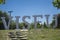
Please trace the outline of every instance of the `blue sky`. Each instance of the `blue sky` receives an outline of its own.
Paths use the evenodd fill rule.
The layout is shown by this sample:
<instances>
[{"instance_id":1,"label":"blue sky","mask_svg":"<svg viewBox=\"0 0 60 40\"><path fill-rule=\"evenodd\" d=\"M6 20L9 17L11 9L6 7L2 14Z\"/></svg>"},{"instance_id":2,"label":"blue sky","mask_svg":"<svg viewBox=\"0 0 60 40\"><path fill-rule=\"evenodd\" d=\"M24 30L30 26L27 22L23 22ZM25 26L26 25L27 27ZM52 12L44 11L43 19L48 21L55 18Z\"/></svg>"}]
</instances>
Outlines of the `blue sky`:
<instances>
[{"instance_id":1,"label":"blue sky","mask_svg":"<svg viewBox=\"0 0 60 40\"><path fill-rule=\"evenodd\" d=\"M43 15L49 14L50 15L49 20L50 23L52 19L52 17L53 15L59 13L60 11L60 10L56 10L58 9L56 8L52 5L52 1L54 0L6 0L6 3L5 4L1 4L0 6L0 10L7 11L5 12L12 11L13 11L12 14L13 17L17 16L21 16L20 21L22 21L22 17L26 15L31 17L31 19L26 19L27 21L32 22L34 21L32 15L41 15L42 13L43 17L41 20L41 18L39 19L38 17L38 20L40 20L44 22L45 20L46 22L45 16ZM15 21L15 18L14 19Z\"/></svg>"}]
</instances>

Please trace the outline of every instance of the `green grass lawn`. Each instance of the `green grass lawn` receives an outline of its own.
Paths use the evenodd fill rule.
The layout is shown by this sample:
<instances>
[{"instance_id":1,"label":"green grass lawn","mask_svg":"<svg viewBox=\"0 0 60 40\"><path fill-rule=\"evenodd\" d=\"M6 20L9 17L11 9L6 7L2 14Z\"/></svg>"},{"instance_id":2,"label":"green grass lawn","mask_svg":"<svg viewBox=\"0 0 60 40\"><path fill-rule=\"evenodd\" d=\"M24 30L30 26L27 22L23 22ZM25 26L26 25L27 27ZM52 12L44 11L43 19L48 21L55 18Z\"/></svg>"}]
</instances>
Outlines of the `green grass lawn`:
<instances>
[{"instance_id":1,"label":"green grass lawn","mask_svg":"<svg viewBox=\"0 0 60 40\"><path fill-rule=\"evenodd\" d=\"M29 40L60 40L60 29L54 29L56 30L52 29L47 29L39 30L41 29L33 30L35 29L31 30L30 29L28 36Z\"/></svg>"},{"instance_id":2,"label":"green grass lawn","mask_svg":"<svg viewBox=\"0 0 60 40\"><path fill-rule=\"evenodd\" d=\"M42 29L44 30L36 29L37 30L33 29L31 30L29 30L27 34L28 40L60 40L60 29ZM7 33L8 35L8 31L9 33L10 31L17 32L14 30L0 30L0 40L9 40ZM23 31L23 33L24 33L24 32Z\"/></svg>"}]
</instances>

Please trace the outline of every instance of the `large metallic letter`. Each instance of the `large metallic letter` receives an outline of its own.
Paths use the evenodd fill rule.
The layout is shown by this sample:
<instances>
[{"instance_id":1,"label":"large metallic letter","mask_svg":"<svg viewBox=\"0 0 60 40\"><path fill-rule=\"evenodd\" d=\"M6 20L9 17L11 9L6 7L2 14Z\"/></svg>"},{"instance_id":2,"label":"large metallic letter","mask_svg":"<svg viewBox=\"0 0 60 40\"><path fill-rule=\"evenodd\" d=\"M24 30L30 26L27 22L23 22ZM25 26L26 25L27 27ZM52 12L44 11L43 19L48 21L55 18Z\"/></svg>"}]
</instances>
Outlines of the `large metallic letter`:
<instances>
[{"instance_id":1,"label":"large metallic letter","mask_svg":"<svg viewBox=\"0 0 60 40\"><path fill-rule=\"evenodd\" d=\"M34 18L34 26L36 30L37 26L37 21L38 23L37 18L37 17L41 17L42 18L44 16L40 15L35 15L33 16Z\"/></svg>"},{"instance_id":2,"label":"large metallic letter","mask_svg":"<svg viewBox=\"0 0 60 40\"><path fill-rule=\"evenodd\" d=\"M8 26L5 20L5 17L1 17L3 23L6 30L10 29L9 28L12 17L9 16L9 19Z\"/></svg>"},{"instance_id":3,"label":"large metallic letter","mask_svg":"<svg viewBox=\"0 0 60 40\"><path fill-rule=\"evenodd\" d=\"M54 15L55 19L54 18L55 22L55 25L52 27L55 28L57 27L57 15Z\"/></svg>"},{"instance_id":4,"label":"large metallic letter","mask_svg":"<svg viewBox=\"0 0 60 40\"><path fill-rule=\"evenodd\" d=\"M48 20L50 15L45 15L47 24L47 27L49 27L49 20Z\"/></svg>"},{"instance_id":5,"label":"large metallic letter","mask_svg":"<svg viewBox=\"0 0 60 40\"><path fill-rule=\"evenodd\" d=\"M29 18L30 20L30 16L24 16L22 19L24 23L26 23L28 26L28 30L30 27L29 23L24 19Z\"/></svg>"},{"instance_id":6,"label":"large metallic letter","mask_svg":"<svg viewBox=\"0 0 60 40\"><path fill-rule=\"evenodd\" d=\"M19 29L19 20L20 16L15 16L16 18L16 29Z\"/></svg>"}]
</instances>

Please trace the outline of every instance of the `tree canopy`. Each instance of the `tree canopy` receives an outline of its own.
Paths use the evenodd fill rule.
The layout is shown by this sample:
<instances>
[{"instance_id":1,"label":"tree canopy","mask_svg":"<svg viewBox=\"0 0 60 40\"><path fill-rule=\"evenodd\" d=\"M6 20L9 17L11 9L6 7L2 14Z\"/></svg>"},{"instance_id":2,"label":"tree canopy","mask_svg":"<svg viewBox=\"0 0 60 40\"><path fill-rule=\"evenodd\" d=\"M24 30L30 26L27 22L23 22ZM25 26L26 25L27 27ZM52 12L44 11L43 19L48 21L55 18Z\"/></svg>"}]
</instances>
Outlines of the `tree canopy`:
<instances>
[{"instance_id":1,"label":"tree canopy","mask_svg":"<svg viewBox=\"0 0 60 40\"><path fill-rule=\"evenodd\" d=\"M5 0L0 0L0 4L5 4Z\"/></svg>"},{"instance_id":2,"label":"tree canopy","mask_svg":"<svg viewBox=\"0 0 60 40\"><path fill-rule=\"evenodd\" d=\"M60 0L55 0L51 3L53 3L53 6L58 8L59 10L60 8Z\"/></svg>"}]
</instances>

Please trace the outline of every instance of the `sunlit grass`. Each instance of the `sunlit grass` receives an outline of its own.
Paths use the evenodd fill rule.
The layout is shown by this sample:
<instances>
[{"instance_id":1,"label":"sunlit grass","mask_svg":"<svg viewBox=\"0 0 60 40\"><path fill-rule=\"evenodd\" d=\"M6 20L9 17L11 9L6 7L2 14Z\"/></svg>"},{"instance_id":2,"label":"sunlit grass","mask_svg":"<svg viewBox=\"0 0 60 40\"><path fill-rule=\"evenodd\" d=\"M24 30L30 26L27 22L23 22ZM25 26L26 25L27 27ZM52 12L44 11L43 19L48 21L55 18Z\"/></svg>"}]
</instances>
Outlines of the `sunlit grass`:
<instances>
[{"instance_id":1,"label":"sunlit grass","mask_svg":"<svg viewBox=\"0 0 60 40\"><path fill-rule=\"evenodd\" d=\"M39 30L41 29L33 30L35 29L31 30L30 30L28 34L28 39L31 40L60 40L60 29L54 29L56 30L52 29L47 29Z\"/></svg>"},{"instance_id":2,"label":"sunlit grass","mask_svg":"<svg viewBox=\"0 0 60 40\"><path fill-rule=\"evenodd\" d=\"M44 30L36 29L32 29L28 31L28 37L27 35L28 39L29 40L60 40L60 29L42 29ZM17 32L14 30L0 30L0 40L7 40L8 39L9 40L8 36L8 32L12 31L13 32Z\"/></svg>"}]
</instances>

